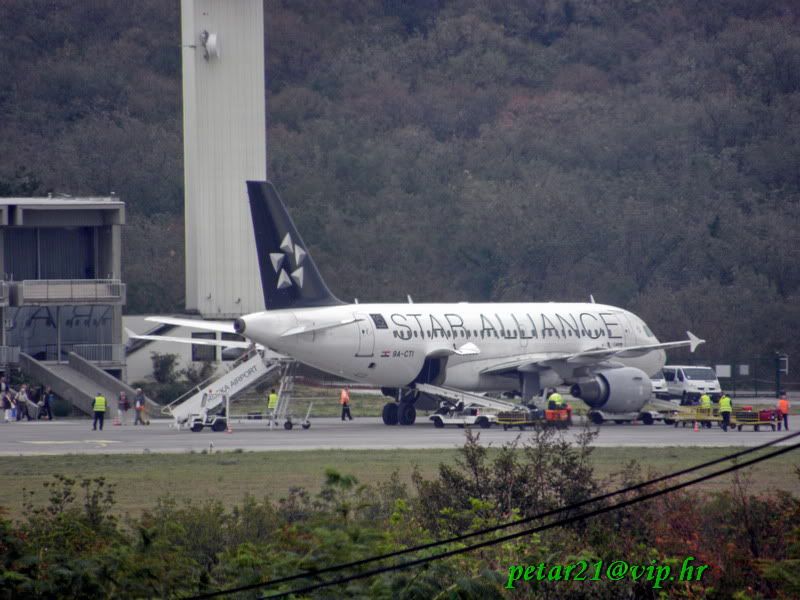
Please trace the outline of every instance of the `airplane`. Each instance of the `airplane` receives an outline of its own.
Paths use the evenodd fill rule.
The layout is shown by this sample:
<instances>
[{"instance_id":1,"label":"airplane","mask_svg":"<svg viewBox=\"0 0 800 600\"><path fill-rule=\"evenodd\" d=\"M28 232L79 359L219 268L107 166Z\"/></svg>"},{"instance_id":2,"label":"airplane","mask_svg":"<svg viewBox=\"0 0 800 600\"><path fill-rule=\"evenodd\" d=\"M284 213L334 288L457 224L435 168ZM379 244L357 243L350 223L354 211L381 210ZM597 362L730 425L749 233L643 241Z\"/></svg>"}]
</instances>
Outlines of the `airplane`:
<instances>
[{"instance_id":1,"label":"airplane","mask_svg":"<svg viewBox=\"0 0 800 600\"><path fill-rule=\"evenodd\" d=\"M148 317L153 322L238 334L252 342L336 376L382 388L384 394L396 399L384 405L381 418L386 425L412 425L416 418L416 384L424 383L475 392L517 391L527 403L547 388L568 384L572 395L583 400L591 409L616 414L638 412L651 397L650 375L664 367L667 349L689 346L692 352L704 341L687 331L688 340L661 343L640 317L622 308L596 303L410 303L344 303L329 290L274 186L268 181L247 181L247 185L266 310L244 315L231 323L167 317Z\"/></svg>"}]
</instances>

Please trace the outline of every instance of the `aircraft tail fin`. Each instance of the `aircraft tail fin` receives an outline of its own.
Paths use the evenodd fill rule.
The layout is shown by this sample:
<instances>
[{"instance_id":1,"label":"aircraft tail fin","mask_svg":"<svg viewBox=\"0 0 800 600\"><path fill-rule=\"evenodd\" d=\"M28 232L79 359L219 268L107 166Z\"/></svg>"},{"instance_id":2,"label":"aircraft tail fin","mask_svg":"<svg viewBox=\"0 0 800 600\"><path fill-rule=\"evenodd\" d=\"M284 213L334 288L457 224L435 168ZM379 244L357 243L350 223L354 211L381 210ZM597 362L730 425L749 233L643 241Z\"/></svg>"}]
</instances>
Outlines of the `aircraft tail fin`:
<instances>
[{"instance_id":1,"label":"aircraft tail fin","mask_svg":"<svg viewBox=\"0 0 800 600\"><path fill-rule=\"evenodd\" d=\"M343 304L327 287L284 205L272 183L265 181L248 181L247 185L265 304L268 310L276 309L329 306Z\"/></svg>"}]
</instances>

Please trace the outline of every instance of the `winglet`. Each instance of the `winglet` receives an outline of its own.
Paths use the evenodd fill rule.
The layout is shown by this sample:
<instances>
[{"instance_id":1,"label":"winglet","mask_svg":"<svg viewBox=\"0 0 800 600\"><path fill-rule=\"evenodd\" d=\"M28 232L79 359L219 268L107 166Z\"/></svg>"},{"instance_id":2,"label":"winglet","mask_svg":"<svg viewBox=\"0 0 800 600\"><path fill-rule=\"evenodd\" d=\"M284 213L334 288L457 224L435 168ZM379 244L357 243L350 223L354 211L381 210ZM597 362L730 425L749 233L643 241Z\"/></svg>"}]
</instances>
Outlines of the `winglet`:
<instances>
[{"instance_id":1,"label":"winglet","mask_svg":"<svg viewBox=\"0 0 800 600\"><path fill-rule=\"evenodd\" d=\"M690 344L690 352L693 353L700 344L705 343L705 340L699 338L693 334L689 331L686 332L689 338Z\"/></svg>"}]
</instances>

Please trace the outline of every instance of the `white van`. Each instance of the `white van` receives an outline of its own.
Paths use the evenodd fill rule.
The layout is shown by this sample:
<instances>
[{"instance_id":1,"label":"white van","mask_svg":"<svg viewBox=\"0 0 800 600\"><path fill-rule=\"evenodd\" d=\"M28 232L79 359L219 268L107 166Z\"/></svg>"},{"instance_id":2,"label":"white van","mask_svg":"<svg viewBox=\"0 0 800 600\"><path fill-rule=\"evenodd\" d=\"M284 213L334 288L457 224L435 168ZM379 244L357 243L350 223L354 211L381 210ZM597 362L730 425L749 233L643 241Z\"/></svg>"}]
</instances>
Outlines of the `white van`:
<instances>
[{"instance_id":1,"label":"white van","mask_svg":"<svg viewBox=\"0 0 800 600\"><path fill-rule=\"evenodd\" d=\"M721 394L721 387L715 372L712 368L703 366L688 366L675 365L663 367L663 373L666 380L669 398L679 398L682 405L695 403L703 393L707 393L713 400L718 400Z\"/></svg>"}]
</instances>

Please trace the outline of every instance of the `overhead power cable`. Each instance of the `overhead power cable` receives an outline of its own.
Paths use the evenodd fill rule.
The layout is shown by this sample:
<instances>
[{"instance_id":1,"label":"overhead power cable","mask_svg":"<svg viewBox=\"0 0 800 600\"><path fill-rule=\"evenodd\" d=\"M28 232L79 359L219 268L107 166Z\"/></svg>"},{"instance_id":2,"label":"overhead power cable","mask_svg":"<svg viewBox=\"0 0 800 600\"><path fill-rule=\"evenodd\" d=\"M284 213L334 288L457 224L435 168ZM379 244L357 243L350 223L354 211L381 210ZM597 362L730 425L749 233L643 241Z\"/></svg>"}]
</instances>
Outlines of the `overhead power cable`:
<instances>
[{"instance_id":1,"label":"overhead power cable","mask_svg":"<svg viewBox=\"0 0 800 600\"><path fill-rule=\"evenodd\" d=\"M354 561L254 584L192 596L186 600L198 600L212 598L227 594L268 587L351 568L359 567L364 565L461 541L516 526L577 509L590 504L628 493L706 468L744 456L796 437L800 432L774 439L763 444L745 449L731 454L620 489L589 498L572 504L532 515L517 520L432 542Z\"/></svg>"},{"instance_id":2,"label":"overhead power cable","mask_svg":"<svg viewBox=\"0 0 800 600\"><path fill-rule=\"evenodd\" d=\"M512 540L521 537L563 526L631 506L735 471L784 454L800 448L800 442L779 449L772 452L693 479L621 502L548 523L534 528L524 530L461 548L426 557L379 568L349 576L314 584L267 596L261 596L260 600L271 600L297 594L305 594L316 590L382 574L417 566ZM307 577L317 575L312 572ZM793 434L786 437L793 437L798 434Z\"/></svg>"}]
</instances>

